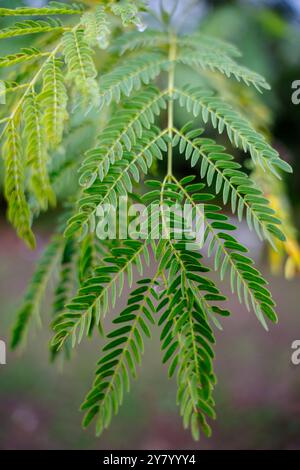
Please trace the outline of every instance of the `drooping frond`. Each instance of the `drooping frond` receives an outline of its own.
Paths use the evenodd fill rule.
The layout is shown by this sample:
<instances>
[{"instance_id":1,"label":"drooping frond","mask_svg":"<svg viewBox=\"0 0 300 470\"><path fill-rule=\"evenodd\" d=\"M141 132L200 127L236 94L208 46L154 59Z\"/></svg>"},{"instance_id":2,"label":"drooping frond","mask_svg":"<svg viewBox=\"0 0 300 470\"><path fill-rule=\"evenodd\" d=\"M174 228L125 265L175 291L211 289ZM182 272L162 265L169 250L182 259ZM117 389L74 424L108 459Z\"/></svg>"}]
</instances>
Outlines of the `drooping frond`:
<instances>
[{"instance_id":1,"label":"drooping frond","mask_svg":"<svg viewBox=\"0 0 300 470\"><path fill-rule=\"evenodd\" d=\"M143 84L148 84L158 76L162 70L166 70L169 63L168 59L163 54L157 53L145 53L145 54L128 59L123 63L110 72L102 76L100 80L100 106L109 105L114 100L118 103L123 95L129 97L134 90L140 89Z\"/></svg>"},{"instance_id":2,"label":"drooping frond","mask_svg":"<svg viewBox=\"0 0 300 470\"><path fill-rule=\"evenodd\" d=\"M67 79L72 83L73 83L76 89L82 97L88 97L93 102L97 102L98 98L98 85L95 79L97 75L97 71L93 59L93 51L87 43L84 37L84 29L73 29L72 31L68 31L63 36L63 54L67 65L68 71Z\"/></svg>"},{"instance_id":3,"label":"drooping frond","mask_svg":"<svg viewBox=\"0 0 300 470\"><path fill-rule=\"evenodd\" d=\"M219 134L226 131L231 143L245 151L250 153L252 159L255 165L259 164L264 170L270 170L279 176L274 166L284 171L291 172L291 168L285 161L281 160L277 151L270 146L262 135L254 129L252 125L228 104L214 95L212 91L203 89L187 86L182 89L175 89L175 97L178 99L181 106L185 106L190 113L191 111L196 118L200 113L205 124L210 120L214 128L218 129Z\"/></svg>"},{"instance_id":4,"label":"drooping frond","mask_svg":"<svg viewBox=\"0 0 300 470\"><path fill-rule=\"evenodd\" d=\"M127 306L113 322L116 328L107 335L109 341L103 348L103 356L97 363L98 367L95 380L91 389L81 407L86 413L83 423L84 427L88 426L91 421L96 417L96 432L99 436L104 429L108 427L111 421L113 414L117 413L123 401L124 392L130 390L130 376L136 378L137 373L136 369L141 363L141 357L144 351L144 343L143 336L151 337L151 333L149 327L155 323L154 316L156 312L152 299L157 300L157 295L155 289L157 284L155 276L153 279L144 279L137 282L138 286L130 295Z\"/></svg>"},{"instance_id":5,"label":"drooping frond","mask_svg":"<svg viewBox=\"0 0 300 470\"><path fill-rule=\"evenodd\" d=\"M69 219L65 235L72 236L77 232L81 232L82 237L87 234L89 229L95 227L95 217L97 208L100 204L109 203L116 207L118 196L127 196L127 192L133 192L132 179L139 183L140 174L147 174L148 170L151 166L154 159L162 159L162 151L166 151L167 147L163 138L166 133L166 129L160 133L158 128L152 127L151 130L145 130L142 137L130 152L124 152L122 160L118 161L111 167L109 172L101 182L98 178L83 191L83 195L78 202L78 213Z\"/></svg>"},{"instance_id":6,"label":"drooping frond","mask_svg":"<svg viewBox=\"0 0 300 470\"><path fill-rule=\"evenodd\" d=\"M30 210L24 193L25 179L25 173L24 156L22 155L22 151L20 135L16 118L8 122L6 128L6 140L2 150L2 155L4 159L5 171L5 194L8 204L8 217L10 221L16 229L19 236L31 247L35 247L35 239L31 229L31 221Z\"/></svg>"},{"instance_id":7,"label":"drooping frond","mask_svg":"<svg viewBox=\"0 0 300 470\"><path fill-rule=\"evenodd\" d=\"M61 142L64 129L64 123L67 118L67 110L66 110L68 98L64 82L64 78L62 68L62 60L52 57L44 67L43 78L43 87L41 93L38 97L43 113L42 123L45 129L46 134L47 144L50 148L54 148Z\"/></svg>"},{"instance_id":8,"label":"drooping frond","mask_svg":"<svg viewBox=\"0 0 300 470\"><path fill-rule=\"evenodd\" d=\"M19 36L28 35L30 34L41 33L59 31L63 31L67 29L58 19L47 18L43 20L25 20L21 22L18 22L13 25L6 28L0 29L0 39L4 39Z\"/></svg>"},{"instance_id":9,"label":"drooping frond","mask_svg":"<svg viewBox=\"0 0 300 470\"><path fill-rule=\"evenodd\" d=\"M61 255L63 244L63 239L61 235L56 235L46 248L39 261L35 272L31 280L24 298L23 305L17 314L17 319L13 330L11 342L12 348L16 348L24 339L28 330L32 318L39 316L40 305L52 273Z\"/></svg>"},{"instance_id":10,"label":"drooping frond","mask_svg":"<svg viewBox=\"0 0 300 470\"><path fill-rule=\"evenodd\" d=\"M113 117L99 136L98 139L100 145L86 152L86 157L83 161L79 171L81 175L79 183L87 187L91 186L97 177L102 181L110 170L110 165L116 163L114 162L123 158L124 151L130 152L132 149L142 137L144 129L150 129L154 122L156 116L160 114L161 110L166 108L165 96L166 92L161 92L157 89L153 87L149 87L134 96L125 104L123 109L119 111L117 116Z\"/></svg>"},{"instance_id":11,"label":"drooping frond","mask_svg":"<svg viewBox=\"0 0 300 470\"><path fill-rule=\"evenodd\" d=\"M189 66L212 71L218 71L230 78L232 76L239 81L243 81L247 86L252 85L260 92L264 89L270 90L270 86L262 76L239 64L230 57L215 50L200 49L196 51L187 48L186 50L183 49L177 58L177 61Z\"/></svg>"},{"instance_id":12,"label":"drooping frond","mask_svg":"<svg viewBox=\"0 0 300 470\"><path fill-rule=\"evenodd\" d=\"M143 273L144 266L149 264L149 257L147 245L145 241L131 240L125 240L123 246L111 249L111 255L103 259L106 264L95 268L93 276L86 280L79 289L77 294L66 307L66 311L56 319L53 325L55 335L51 343L54 349L59 350L68 338L71 338L73 347L78 343L80 343L84 334L88 334L94 314L96 325L99 325L110 307L115 308L117 297L122 295L126 274L128 281L129 288L132 286L133 278L133 268L135 265L141 276Z\"/></svg>"},{"instance_id":13,"label":"drooping frond","mask_svg":"<svg viewBox=\"0 0 300 470\"><path fill-rule=\"evenodd\" d=\"M209 312L227 316L228 312L216 306L210 304L211 301L225 300L215 285L202 274L208 270L201 263L201 255L197 252L187 250L184 242L168 243L169 269L167 278L163 276L166 294L162 294L162 305L166 307L159 321L159 326L163 327L160 337L164 354L163 363L170 361L169 372L170 377L177 371L178 394L177 399L185 428L190 427L195 440L199 440L199 428L208 436L212 433L206 418L215 419L214 402L212 393L216 380L213 370L212 362L214 357L212 346L215 342L214 334L209 324Z\"/></svg>"},{"instance_id":14,"label":"drooping frond","mask_svg":"<svg viewBox=\"0 0 300 470\"><path fill-rule=\"evenodd\" d=\"M26 143L26 159L31 171L29 185L37 200L43 210L46 210L48 206L48 201L51 205L55 205L55 195L51 187L47 169L47 164L48 156L44 129L42 125L42 117L41 110L36 95L33 91L31 94L28 94L25 100L23 113L24 117L24 136Z\"/></svg>"},{"instance_id":15,"label":"drooping frond","mask_svg":"<svg viewBox=\"0 0 300 470\"><path fill-rule=\"evenodd\" d=\"M65 15L80 14L82 11L82 7L79 3L68 4L60 2L54 1L50 1L46 7L37 8L27 7L19 7L14 9L4 8L0 8L0 16L30 16L55 15L60 14L58 15L67 14Z\"/></svg>"},{"instance_id":16,"label":"drooping frond","mask_svg":"<svg viewBox=\"0 0 300 470\"><path fill-rule=\"evenodd\" d=\"M266 287L267 283L255 267L253 262L247 255L248 250L230 234L237 229L228 219L225 214L220 213L220 207L212 203L214 196L201 191L206 187L203 183L197 183L191 184L195 177L186 177L180 183L173 175L170 182L159 183L156 188L142 198L148 202L160 202L160 208L165 204L170 205L186 202L193 208L193 216L203 222L199 228L202 237L195 246L198 251L206 247L209 257L214 256L214 268L219 274L222 281L228 272L230 279L232 292L237 293L239 301L244 303L248 310L252 308L258 319L267 330L268 328L264 316L273 322L277 322L277 317L274 309L275 303L270 292ZM174 239L175 232L169 229L170 225L169 216L162 211L163 220L162 229L167 226L169 249L164 248L159 255L164 254L161 264L164 268L173 249L170 240Z\"/></svg>"},{"instance_id":17,"label":"drooping frond","mask_svg":"<svg viewBox=\"0 0 300 470\"><path fill-rule=\"evenodd\" d=\"M229 222L227 216L219 212L219 207L211 203L213 198L211 194L199 192L199 184L194 184L182 185L173 177L174 182L182 193L186 200L200 212L199 214L203 219L205 227L203 246L208 246L208 256L214 256L214 268L220 275L222 281L226 273L230 273L231 288L232 292L236 292L240 302L244 302L248 310L252 307L258 319L266 329L268 329L265 320L264 315L273 322L277 322L277 317L274 309L275 303L270 292L266 287L267 283L257 269L253 267L254 263L247 255L248 250L230 234L229 234L237 228ZM200 210L199 203L204 205L204 215Z\"/></svg>"},{"instance_id":18,"label":"drooping frond","mask_svg":"<svg viewBox=\"0 0 300 470\"><path fill-rule=\"evenodd\" d=\"M237 215L240 222L244 214L250 230L254 228L259 238L265 238L273 245L272 236L284 241L284 236L282 232L277 226L281 224L280 219L276 218L274 210L269 207L269 202L264 196L253 180L246 175L241 169L241 165L233 161L233 157L229 154L225 152L225 147L216 144L213 139L209 139L202 136L203 131L201 129L186 132L175 130L176 134L173 140L174 145L179 145L180 153L184 153L186 160L191 160L191 167L195 166L199 160L201 161L200 172L201 179L206 178L209 187L215 185L215 193L218 194L222 191L223 204L230 202L232 213Z\"/></svg>"}]
</instances>

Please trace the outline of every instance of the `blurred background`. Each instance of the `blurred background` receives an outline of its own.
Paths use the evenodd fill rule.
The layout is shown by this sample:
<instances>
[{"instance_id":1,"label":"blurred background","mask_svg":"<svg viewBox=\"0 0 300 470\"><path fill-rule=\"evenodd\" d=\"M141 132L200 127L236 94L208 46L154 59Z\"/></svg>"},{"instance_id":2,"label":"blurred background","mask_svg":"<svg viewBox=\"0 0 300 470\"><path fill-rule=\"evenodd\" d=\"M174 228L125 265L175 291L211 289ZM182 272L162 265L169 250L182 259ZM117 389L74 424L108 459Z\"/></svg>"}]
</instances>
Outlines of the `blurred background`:
<instances>
[{"instance_id":1,"label":"blurred background","mask_svg":"<svg viewBox=\"0 0 300 470\"><path fill-rule=\"evenodd\" d=\"M44 318L43 325L30 335L26 350L16 353L7 352L7 365L0 368L0 449L296 449L300 449L300 367L291 364L291 343L300 337L300 311L299 254L296 231L299 227L300 203L300 108L292 103L292 82L300 79L300 0L270 1L191 1L191 14L183 21L184 12L187 8L188 0L179 0L179 8L174 21L182 22L187 30L200 28L208 33L233 42L242 50L242 63L264 75L272 86L272 91L267 93L258 101L255 93L224 85L224 93L268 136L283 158L293 166L295 174L289 175L280 185L257 174L252 174L264 184L266 192L272 194L272 203L282 211L290 236L288 246L280 247L279 254L269 253L242 224L239 229L240 240L249 247L260 268L270 281L270 287L278 306L279 325L271 327L268 333L263 330L253 314L248 312L233 299L226 284L223 289L229 294L229 307L234 314L223 322L223 331L216 331L217 343L215 367L218 379L215 395L218 419L213 425L213 436L209 440L202 436L199 444L193 442L188 431L183 430L176 404L176 385L166 378L166 370L162 367L158 332L148 344L144 358L144 366L138 382L133 383L131 394L126 397L120 413L100 439L94 437L92 428L87 431L82 430L79 406L92 380L95 367L102 346L100 338L83 342L69 363L50 365L47 346L50 335L47 308L51 302L50 296L44 300L41 314ZM38 257L50 236L56 213L49 213L34 224L39 246L35 252L28 251L5 220L6 202L0 198L0 300L0 338L8 343L15 314ZM35 0L25 2L0 0L0 6L13 7L25 4L40 6L47 2ZM196 78L181 70L180 77L181 81L196 83ZM178 163L176 172L183 175L186 170ZM186 116L178 111L176 119L183 122ZM165 9L172 8L172 1L164 1ZM15 43L10 42L5 53L14 49ZM77 178L74 168L70 184ZM159 2L152 1L155 9Z\"/></svg>"}]
</instances>

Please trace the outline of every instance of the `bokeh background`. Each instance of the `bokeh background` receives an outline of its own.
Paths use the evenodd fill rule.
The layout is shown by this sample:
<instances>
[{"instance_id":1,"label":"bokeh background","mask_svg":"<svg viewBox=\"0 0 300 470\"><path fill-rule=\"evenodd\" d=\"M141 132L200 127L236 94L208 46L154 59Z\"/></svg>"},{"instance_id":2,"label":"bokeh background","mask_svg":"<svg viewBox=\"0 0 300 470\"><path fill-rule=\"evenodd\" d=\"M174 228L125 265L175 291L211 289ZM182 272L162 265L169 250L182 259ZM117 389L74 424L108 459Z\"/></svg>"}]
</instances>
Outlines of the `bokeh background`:
<instances>
[{"instance_id":1,"label":"bokeh background","mask_svg":"<svg viewBox=\"0 0 300 470\"><path fill-rule=\"evenodd\" d=\"M0 449L290 449L300 449L300 367L291 364L291 343L300 337L300 291L299 274L286 281L281 270L274 276L265 248L242 224L239 229L241 239L250 249L261 269L270 281L270 286L278 305L279 325L271 327L268 333L263 330L253 314L249 313L233 299L226 284L223 289L229 294L229 306L234 314L223 322L223 331L217 331L216 372L219 379L215 394L218 419L213 425L213 436L209 440L204 437L195 445L187 431L183 430L176 406L176 385L167 379L161 360L158 331L148 344L139 381L133 383L131 394L127 396L120 413L114 420L109 430L99 440L94 437L93 430L83 431L80 424L82 416L78 408L92 380L96 361L101 349L101 339L86 340L78 349L70 363L50 365L47 344L51 334L48 325L48 307L51 302L50 295L44 300L41 313L43 324L30 335L26 349L15 354L8 351L7 366L0 366ZM271 131L273 144L294 168L294 174L284 180L291 215L294 225L299 229L300 198L300 105L291 104L292 82L300 79L300 1L202 1L190 1L195 7L185 22L188 28L202 28L209 33L234 42L242 50L244 63L265 76L272 86L272 91L263 96L259 109L249 96L239 97L240 106L260 119L262 129ZM0 300L0 338L8 342L16 311L33 270L36 261L51 233L56 213L49 213L34 224L38 237L38 249L32 253L24 247L5 220L5 202L0 198ZM0 6L20 6L23 2L0 0ZM188 0L179 0L180 7L189 5ZM42 1L28 1L27 4L42 5ZM185 169L178 163L177 172L184 173ZM13 50L15 44L7 44L8 50ZM178 113L178 122L185 117ZM165 1L166 9L171 2Z\"/></svg>"}]
</instances>

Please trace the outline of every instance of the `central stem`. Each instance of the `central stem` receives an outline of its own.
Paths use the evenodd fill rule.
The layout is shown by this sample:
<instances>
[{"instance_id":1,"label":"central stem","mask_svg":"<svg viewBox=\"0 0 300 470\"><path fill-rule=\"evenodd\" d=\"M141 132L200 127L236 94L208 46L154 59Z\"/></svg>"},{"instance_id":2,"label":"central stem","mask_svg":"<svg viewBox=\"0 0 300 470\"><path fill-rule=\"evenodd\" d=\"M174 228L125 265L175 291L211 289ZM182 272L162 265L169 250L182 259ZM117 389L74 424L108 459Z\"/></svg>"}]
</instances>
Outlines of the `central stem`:
<instances>
[{"instance_id":1,"label":"central stem","mask_svg":"<svg viewBox=\"0 0 300 470\"><path fill-rule=\"evenodd\" d=\"M174 85L175 69L176 47L176 37L173 32L170 32L170 45L169 54L170 66L168 76L168 93L169 97L168 108L168 132L170 140L168 144L168 171L167 175L172 177L172 163L173 149L172 142L173 132L174 108L173 93Z\"/></svg>"}]
</instances>

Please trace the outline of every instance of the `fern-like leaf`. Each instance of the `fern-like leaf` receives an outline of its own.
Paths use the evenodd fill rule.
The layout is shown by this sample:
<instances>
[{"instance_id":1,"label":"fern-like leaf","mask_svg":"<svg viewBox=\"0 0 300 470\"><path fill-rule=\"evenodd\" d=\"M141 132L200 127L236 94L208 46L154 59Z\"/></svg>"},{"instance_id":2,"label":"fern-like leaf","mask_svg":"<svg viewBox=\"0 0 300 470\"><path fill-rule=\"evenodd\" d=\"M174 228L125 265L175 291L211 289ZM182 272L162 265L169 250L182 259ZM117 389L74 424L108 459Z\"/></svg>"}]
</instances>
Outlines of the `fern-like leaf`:
<instances>
[{"instance_id":1,"label":"fern-like leaf","mask_svg":"<svg viewBox=\"0 0 300 470\"><path fill-rule=\"evenodd\" d=\"M43 118L42 122L46 132L47 143L49 147L54 148L61 142L64 128L64 123L67 118L67 110L66 110L68 98L64 82L62 67L62 60L52 57L46 65L43 74L43 87L39 99L40 104L43 111Z\"/></svg>"},{"instance_id":2,"label":"fern-like leaf","mask_svg":"<svg viewBox=\"0 0 300 470\"><path fill-rule=\"evenodd\" d=\"M142 137L144 129L150 129L155 121L155 117L160 114L161 110L167 108L164 97L167 92L159 92L155 87L149 87L145 90L143 90L134 96L124 105L124 109L119 111L117 116L111 119L106 127L99 136L98 139L100 146L86 152L86 157L83 161L79 170L81 175L79 183L87 187L91 186L97 177L102 181L109 171L112 164L116 161L122 159L124 151L130 152L132 149Z\"/></svg>"},{"instance_id":3,"label":"fern-like leaf","mask_svg":"<svg viewBox=\"0 0 300 470\"><path fill-rule=\"evenodd\" d=\"M68 28L62 25L62 23L57 19L53 19L49 18L44 20L25 20L22 22L18 22L13 25L3 29L0 29L0 39L4 39L19 36L27 35L31 34L51 32L58 31L63 31Z\"/></svg>"},{"instance_id":4,"label":"fern-like leaf","mask_svg":"<svg viewBox=\"0 0 300 470\"><path fill-rule=\"evenodd\" d=\"M216 38L202 33L198 31L192 34L188 34L178 37L178 45L181 47L190 47L196 50L201 50L210 51L213 53L217 51L218 54L223 54L227 56L238 57L242 56L239 49L234 45L226 41L222 40Z\"/></svg>"},{"instance_id":5,"label":"fern-like leaf","mask_svg":"<svg viewBox=\"0 0 300 470\"><path fill-rule=\"evenodd\" d=\"M61 15L66 14L66 15L79 14L82 12L82 8L80 4L74 3L70 5L60 2L54 1L50 1L46 7L39 8L23 7L19 7L14 9L4 8L0 8L0 16L32 16L53 15L57 15L57 14Z\"/></svg>"},{"instance_id":6,"label":"fern-like leaf","mask_svg":"<svg viewBox=\"0 0 300 470\"><path fill-rule=\"evenodd\" d=\"M255 165L258 164L265 170L270 170L280 177L274 167L281 169L284 171L291 172L291 168L287 163L280 159L278 152L269 145L261 134L254 129L252 125L229 105L216 96L209 90L187 86L182 89L176 89L175 94L178 99L181 106L185 106L196 118L200 113L205 124L210 120L214 128L218 129L219 134L226 131L231 143L245 151L250 153L252 159Z\"/></svg>"},{"instance_id":7,"label":"fern-like leaf","mask_svg":"<svg viewBox=\"0 0 300 470\"><path fill-rule=\"evenodd\" d=\"M151 130L144 131L143 136L134 148L129 152L124 152L122 160L116 162L102 181L94 179L93 184L89 184L87 188L83 191L83 195L78 202L78 213L69 219L65 235L72 236L76 233L80 232L82 238L86 235L89 229L94 229L95 225L95 217L97 208L100 204L109 203L116 207L117 205L117 198L120 196L127 196L128 192L132 192L132 179L138 183L141 174L146 174L155 159L162 159L162 151L166 151L167 147L163 138L167 130L161 132L156 128L152 127Z\"/></svg>"},{"instance_id":8,"label":"fern-like leaf","mask_svg":"<svg viewBox=\"0 0 300 470\"><path fill-rule=\"evenodd\" d=\"M267 330L268 328L264 316L273 322L277 323L277 317L274 309L275 303L270 292L266 287L267 283L258 270L253 267L254 263L247 255L248 250L229 233L233 231L237 228L229 222L227 216L219 213L219 207L211 203L213 195L204 193L199 193L199 184L182 186L174 177L173 180L188 202L198 210L201 210L197 204L204 203L204 214L200 211L199 215L203 217L205 226L204 239L204 243L208 248L208 256L214 256L214 268L220 275L222 281L228 271L230 275L231 285L232 292L236 292L241 303L243 300L248 310L252 307L258 319Z\"/></svg>"},{"instance_id":9,"label":"fern-like leaf","mask_svg":"<svg viewBox=\"0 0 300 470\"><path fill-rule=\"evenodd\" d=\"M124 286L125 276L127 274L129 287L132 287L133 277L133 267L135 264L141 276L145 263L149 265L149 257L146 242L131 240L125 240L123 247L111 248L111 255L104 259L105 264L95 268L93 276L86 280L79 289L78 293L66 307L67 311L58 317L53 324L55 335L51 343L52 347L59 350L68 338L71 338L73 347L82 340L84 334L88 334L94 315L96 325L98 326L106 314L110 306L114 309L118 295L122 295Z\"/></svg>"},{"instance_id":10,"label":"fern-like leaf","mask_svg":"<svg viewBox=\"0 0 300 470\"><path fill-rule=\"evenodd\" d=\"M35 48L24 48L19 52L14 54L10 54L6 56L2 57L0 57L0 68L8 67L17 64L25 62L32 60L35 60L42 57L48 56L48 52L42 52L39 50Z\"/></svg>"},{"instance_id":11,"label":"fern-like leaf","mask_svg":"<svg viewBox=\"0 0 300 470\"><path fill-rule=\"evenodd\" d=\"M49 201L51 205L55 205L55 195L51 187L47 169L47 149L44 129L42 125L42 116L41 111L36 94L33 92L27 96L24 103L24 135L26 142L26 150L27 162L31 170L30 181L29 183L32 191L35 195L42 209L46 211Z\"/></svg>"},{"instance_id":12,"label":"fern-like leaf","mask_svg":"<svg viewBox=\"0 0 300 470\"><path fill-rule=\"evenodd\" d=\"M138 287L131 293L127 306L113 322L118 327L106 336L110 341L104 346L103 350L104 356L99 360L95 380L92 388L86 397L81 409L87 412L83 421L84 428L96 417L96 432L99 436L104 429L108 427L112 418L113 414L117 414L119 408L123 401L124 392L129 391L130 385L130 376L136 378L137 373L136 368L141 362L141 357L144 351L144 345L143 336L150 337L151 333L148 325L153 325L155 321L154 318L155 310L152 298L156 301L157 295L155 291L156 281L156 276L152 279L144 279L138 282Z\"/></svg>"},{"instance_id":13,"label":"fern-like leaf","mask_svg":"<svg viewBox=\"0 0 300 470\"><path fill-rule=\"evenodd\" d=\"M85 410L84 427L95 417L97 435L110 425L113 413L117 413L132 377L136 377L144 347L143 335L149 337L157 314L161 335L162 361L169 364L169 376L177 375L177 400L185 428L190 428L194 438L211 433L209 420L215 418L213 391L216 381L213 369L214 326L222 330L220 319L230 314L219 304L227 299L215 283L209 279L210 269L203 264L203 254L210 260L222 283L226 277L239 301L252 310L267 330L267 319L276 323L275 303L265 280L248 254L248 250L233 234L236 229L235 219L245 219L250 229L275 246L285 240L280 221L258 185L220 144L187 122L180 131L175 125L177 103L221 133L226 132L231 143L251 156L254 169L260 167L280 178L281 171L290 172L291 168L243 116L221 99L219 80L215 80L216 93L198 87L178 86L178 71L187 66L197 71L206 83L212 76L233 77L261 91L270 87L264 78L237 62L239 51L231 44L199 33L177 35L171 27L174 11L169 14L161 9L162 27L157 31L144 31L141 13L149 9L143 0L124 0L117 2L104 2L83 12L77 5L52 2L43 8L23 7L13 10L0 7L0 16L30 16L0 30L0 39L40 33L38 48L25 48L0 58L0 68L15 66L8 80L0 84L0 96L7 101L0 118L2 149L5 165L5 196L8 202L8 216L18 233L31 246L35 245L31 228L32 217L55 202L54 187L60 197L70 195L58 232L44 252L26 294L13 331L12 346L16 347L26 336L33 318L37 317L48 284L54 270L60 274L54 290L53 323L54 336L49 346L53 360L63 351L68 354L86 336L92 336L96 329L104 337L103 319L114 311L118 299L131 290L136 276L140 279L127 299L127 307L112 321L116 328L108 334L92 388L81 407ZM177 157L189 161L192 167L199 163L200 182L190 175L178 180L173 173L175 147ZM152 189L142 196L144 175L157 172L158 161L167 157L167 171L163 181L151 180L145 183ZM150 211L135 219L122 210L128 201L145 202ZM218 196L236 218L231 220L215 202ZM155 264L156 275L150 279L144 279L146 265ZM77 15L77 21L64 23L54 15ZM79 178L77 191L66 179L72 172L72 183L79 167ZM132 24L139 30L123 34L120 29ZM70 108L70 127L66 125Z\"/></svg>"},{"instance_id":14,"label":"fern-like leaf","mask_svg":"<svg viewBox=\"0 0 300 470\"><path fill-rule=\"evenodd\" d=\"M101 49L106 49L109 45L111 30L111 26L107 15L103 6L98 6L94 11L90 11L85 13L82 17L81 21L84 27L84 37L87 43L92 47L97 46Z\"/></svg>"},{"instance_id":15,"label":"fern-like leaf","mask_svg":"<svg viewBox=\"0 0 300 470\"><path fill-rule=\"evenodd\" d=\"M7 122L6 133L6 140L2 150L5 166L5 195L8 202L8 217L10 221L15 227L19 236L31 247L35 247L35 239L31 229L31 219L29 206L26 200L24 191L25 181L24 159L22 155L20 133L16 123L16 118Z\"/></svg>"},{"instance_id":16,"label":"fern-like leaf","mask_svg":"<svg viewBox=\"0 0 300 470\"><path fill-rule=\"evenodd\" d=\"M163 32L155 30L148 29L142 34L137 31L132 31L126 32L115 39L114 40L110 50L118 52L122 56L125 52L143 49L149 49L165 47L170 45L170 37ZM191 35L177 36L176 43L182 48L190 47L195 50L218 51L219 53L234 57L240 57L241 55L240 51L233 45L225 41L206 35L202 33L197 32Z\"/></svg>"},{"instance_id":17,"label":"fern-like leaf","mask_svg":"<svg viewBox=\"0 0 300 470\"><path fill-rule=\"evenodd\" d=\"M240 65L227 55L221 53L216 50L209 51L204 48L197 51L189 50L191 49L182 50L178 56L177 61L186 65L198 68L199 67L205 70L218 71L230 78L231 76L235 77L237 81L242 81L248 86L252 85L260 92L264 89L269 90L270 86L261 75L252 71L245 67Z\"/></svg>"},{"instance_id":18,"label":"fern-like leaf","mask_svg":"<svg viewBox=\"0 0 300 470\"><path fill-rule=\"evenodd\" d=\"M191 167L195 166L200 159L201 161L200 172L201 178L206 178L209 187L215 182L215 193L218 194L222 191L223 204L230 202L232 213L236 213L240 222L244 214L250 230L254 228L257 234L260 239L265 238L273 245L273 237L283 240L285 239L284 235L278 226L281 222L276 216L275 211L269 207L269 202L264 196L253 180L248 177L241 169L241 165L234 161L233 157L224 151L224 147L219 145L212 139L203 138L201 134L204 132L200 129L187 132L177 131L173 140L174 145L179 145L180 153L185 153L186 160L191 160Z\"/></svg>"},{"instance_id":19,"label":"fern-like leaf","mask_svg":"<svg viewBox=\"0 0 300 470\"><path fill-rule=\"evenodd\" d=\"M226 316L229 313L216 306L210 305L210 301L217 301L224 300L214 283L206 278L202 273L208 270L202 265L199 253L186 250L185 243L176 243L168 242L170 255L168 280L163 276L166 294L162 294L162 303L167 305L159 321L159 325L163 327L160 337L164 354L163 363L170 361L169 372L170 378L178 368L177 378L178 388L177 400L185 428L191 428L194 439L199 440L199 428L209 437L211 432L206 418L215 419L214 402L212 393L216 380L213 370L212 361L214 357L212 346L215 342L214 334L209 324L208 311ZM167 304L163 297L167 296Z\"/></svg>"},{"instance_id":20,"label":"fern-like leaf","mask_svg":"<svg viewBox=\"0 0 300 470\"><path fill-rule=\"evenodd\" d=\"M63 36L63 53L67 65L68 71L67 79L72 83L73 83L77 91L84 97L88 97L94 104L98 99L98 86L96 81L97 71L93 59L93 52L87 43L84 37L84 30L80 29L74 29L71 31L66 32Z\"/></svg>"},{"instance_id":21,"label":"fern-like leaf","mask_svg":"<svg viewBox=\"0 0 300 470\"><path fill-rule=\"evenodd\" d=\"M163 54L157 53L147 53L127 60L123 63L119 65L112 71L102 76L100 82L100 106L109 105L114 100L118 103L123 95L129 97L133 91L141 88L143 84L148 84L156 78L160 74L162 70L166 70L169 64L168 59Z\"/></svg>"}]
</instances>

